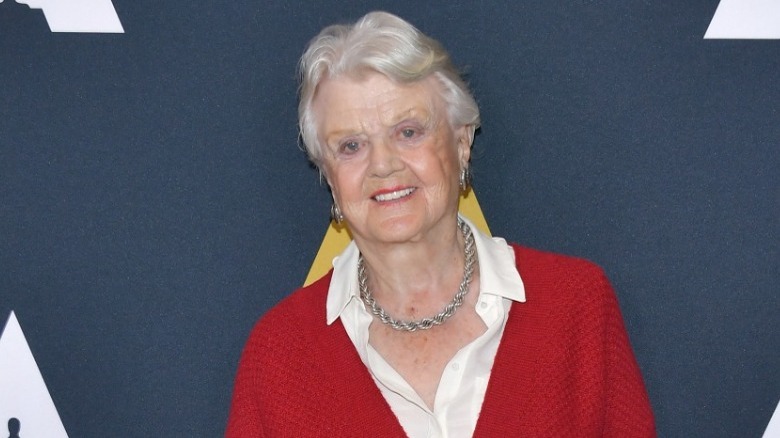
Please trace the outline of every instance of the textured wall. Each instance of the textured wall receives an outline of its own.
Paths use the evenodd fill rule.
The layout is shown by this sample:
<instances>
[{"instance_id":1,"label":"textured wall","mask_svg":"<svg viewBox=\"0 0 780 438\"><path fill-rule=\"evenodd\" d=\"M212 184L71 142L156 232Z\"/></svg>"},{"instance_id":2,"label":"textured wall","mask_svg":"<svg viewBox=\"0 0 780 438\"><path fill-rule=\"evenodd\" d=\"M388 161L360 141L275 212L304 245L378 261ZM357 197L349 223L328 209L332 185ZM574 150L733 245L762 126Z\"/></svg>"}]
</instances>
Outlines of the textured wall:
<instances>
[{"instance_id":1,"label":"textured wall","mask_svg":"<svg viewBox=\"0 0 780 438\"><path fill-rule=\"evenodd\" d=\"M113 2L125 34L51 33L42 12L7 1L0 3L0 326L14 309L67 432L73 437L124 436L219 436L224 427L237 359L252 323L265 311L303 281L327 226L329 197L296 144L296 61L306 42L326 24L354 19L373 8L398 13L443 42L467 73L483 112L484 123L474 149L475 190L493 233L530 246L586 257L604 266L614 284L654 407L661 436L760 436L780 398L778 219L780 215L780 42L702 39L718 1L679 2L599 1L522 3L507 1L369 1L358 7L336 2Z\"/></svg>"}]
</instances>

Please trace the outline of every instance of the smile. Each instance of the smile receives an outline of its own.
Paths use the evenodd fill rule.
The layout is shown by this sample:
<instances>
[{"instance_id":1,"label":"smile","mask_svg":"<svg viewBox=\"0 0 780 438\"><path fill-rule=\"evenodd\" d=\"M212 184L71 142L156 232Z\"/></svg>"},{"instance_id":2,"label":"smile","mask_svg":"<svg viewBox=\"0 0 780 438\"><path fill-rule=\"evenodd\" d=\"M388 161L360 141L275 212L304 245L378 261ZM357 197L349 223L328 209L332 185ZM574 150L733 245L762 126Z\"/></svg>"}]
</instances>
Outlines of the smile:
<instances>
[{"instance_id":1,"label":"smile","mask_svg":"<svg viewBox=\"0 0 780 438\"><path fill-rule=\"evenodd\" d=\"M416 188L406 188L408 189L397 190L392 192L380 194L373 196L373 199L379 202L384 202L397 200L407 196L414 192Z\"/></svg>"}]
</instances>

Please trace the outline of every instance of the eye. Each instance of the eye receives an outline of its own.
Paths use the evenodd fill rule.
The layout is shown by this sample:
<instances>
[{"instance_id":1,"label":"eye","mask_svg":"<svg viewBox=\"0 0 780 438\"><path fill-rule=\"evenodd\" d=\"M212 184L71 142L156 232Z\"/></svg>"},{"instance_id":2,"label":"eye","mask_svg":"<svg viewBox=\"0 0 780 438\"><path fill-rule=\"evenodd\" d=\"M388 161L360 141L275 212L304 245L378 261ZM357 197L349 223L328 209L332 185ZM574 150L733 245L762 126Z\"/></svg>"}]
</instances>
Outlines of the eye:
<instances>
[{"instance_id":1,"label":"eye","mask_svg":"<svg viewBox=\"0 0 780 438\"><path fill-rule=\"evenodd\" d=\"M341 152L349 154L357 152L360 148L360 144L358 141L352 140L348 140L341 143L339 148Z\"/></svg>"},{"instance_id":2,"label":"eye","mask_svg":"<svg viewBox=\"0 0 780 438\"><path fill-rule=\"evenodd\" d=\"M415 123L405 123L397 129L396 134L397 138L402 141L415 141L419 139L425 135L426 130L418 123L414 122Z\"/></svg>"}]
</instances>

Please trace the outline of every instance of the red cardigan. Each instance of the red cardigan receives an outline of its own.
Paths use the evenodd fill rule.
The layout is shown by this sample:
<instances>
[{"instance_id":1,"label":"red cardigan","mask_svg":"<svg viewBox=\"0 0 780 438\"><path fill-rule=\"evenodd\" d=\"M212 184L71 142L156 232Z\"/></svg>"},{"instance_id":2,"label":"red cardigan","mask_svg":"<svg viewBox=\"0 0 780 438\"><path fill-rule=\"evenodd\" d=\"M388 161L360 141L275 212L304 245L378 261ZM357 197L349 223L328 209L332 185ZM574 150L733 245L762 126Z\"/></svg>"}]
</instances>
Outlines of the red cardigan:
<instances>
[{"instance_id":1,"label":"red cardigan","mask_svg":"<svg viewBox=\"0 0 780 438\"><path fill-rule=\"evenodd\" d=\"M513 303L496 357L474 436L482 437L655 437L653 417L639 370L630 346L614 293L600 268L586 261L515 246L517 266L525 287L526 303ZM240 361L226 434L227 438L272 437L404 437L404 431L374 382L339 321L326 326L326 299L331 273L317 282L292 294L268 312L253 329Z\"/></svg>"}]
</instances>

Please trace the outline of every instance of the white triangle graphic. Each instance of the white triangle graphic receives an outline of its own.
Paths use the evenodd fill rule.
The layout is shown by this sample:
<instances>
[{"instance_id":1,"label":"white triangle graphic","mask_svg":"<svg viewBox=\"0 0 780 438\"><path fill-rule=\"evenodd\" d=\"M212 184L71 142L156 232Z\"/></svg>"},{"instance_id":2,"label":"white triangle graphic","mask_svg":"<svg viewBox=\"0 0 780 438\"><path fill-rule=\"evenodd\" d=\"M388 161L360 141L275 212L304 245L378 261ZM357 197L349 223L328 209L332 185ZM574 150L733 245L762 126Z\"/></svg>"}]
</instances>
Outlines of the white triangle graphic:
<instances>
[{"instance_id":1,"label":"white triangle graphic","mask_svg":"<svg viewBox=\"0 0 780 438\"><path fill-rule=\"evenodd\" d=\"M0 436L5 436L12 432L16 432L21 437L67 438L67 434L62 423L14 312L12 310L0 339ZM7 427L20 429L16 431L9 431Z\"/></svg>"},{"instance_id":2,"label":"white triangle graphic","mask_svg":"<svg viewBox=\"0 0 780 438\"><path fill-rule=\"evenodd\" d=\"M780 437L780 403L778 403L773 415L764 433L763 438L776 438Z\"/></svg>"},{"instance_id":3,"label":"white triangle graphic","mask_svg":"<svg viewBox=\"0 0 780 438\"><path fill-rule=\"evenodd\" d=\"M780 1L776 0L721 0L708 28L703 39L780 39Z\"/></svg>"},{"instance_id":4,"label":"white triangle graphic","mask_svg":"<svg viewBox=\"0 0 780 438\"><path fill-rule=\"evenodd\" d=\"M111 0L14 0L18 3L25 4L34 9L42 9L51 31L56 32L101 33L125 33Z\"/></svg>"}]
</instances>

